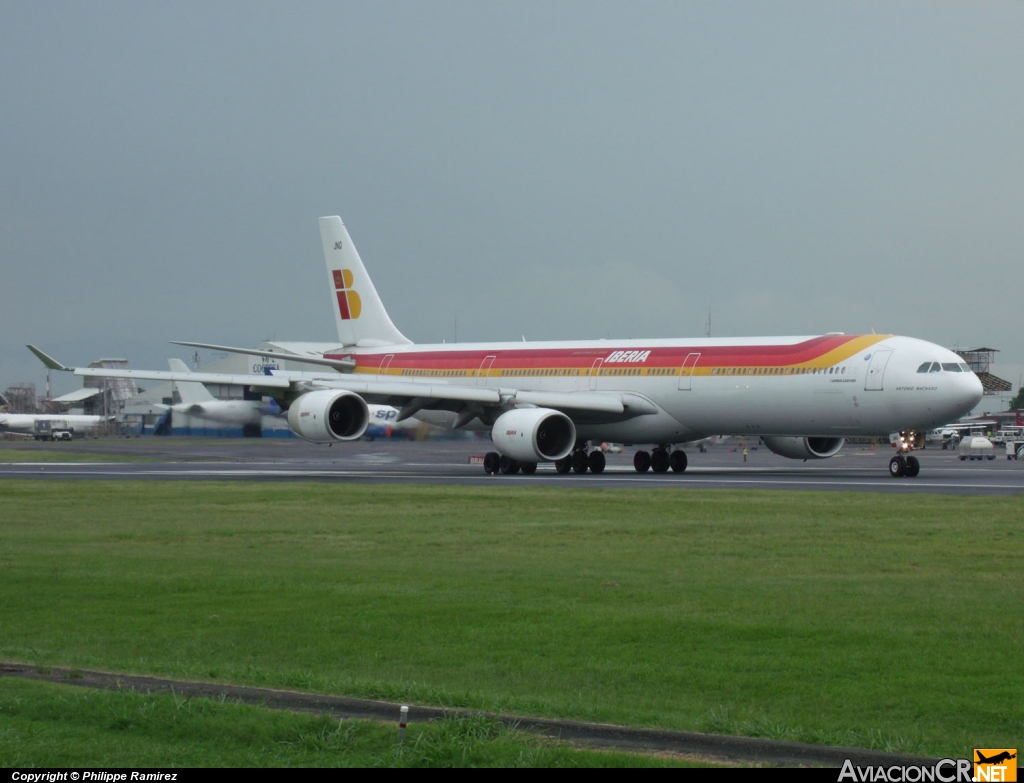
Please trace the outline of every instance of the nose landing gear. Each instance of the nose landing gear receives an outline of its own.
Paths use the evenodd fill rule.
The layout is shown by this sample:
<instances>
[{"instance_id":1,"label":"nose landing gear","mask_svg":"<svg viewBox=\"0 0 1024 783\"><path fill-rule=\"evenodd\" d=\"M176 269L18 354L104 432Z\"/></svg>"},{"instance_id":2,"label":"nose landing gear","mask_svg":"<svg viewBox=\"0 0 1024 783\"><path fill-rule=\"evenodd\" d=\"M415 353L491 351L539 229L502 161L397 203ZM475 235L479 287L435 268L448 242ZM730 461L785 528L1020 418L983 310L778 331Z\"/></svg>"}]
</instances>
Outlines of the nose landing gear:
<instances>
[{"instance_id":1,"label":"nose landing gear","mask_svg":"<svg viewBox=\"0 0 1024 783\"><path fill-rule=\"evenodd\" d=\"M907 452L924 447L925 439L924 431L901 431L890 436L890 441L899 452L889 460L889 473L891 477L896 478L904 477L911 478L916 477L920 471L920 463L918 459Z\"/></svg>"},{"instance_id":2,"label":"nose landing gear","mask_svg":"<svg viewBox=\"0 0 1024 783\"><path fill-rule=\"evenodd\" d=\"M898 455L891 458L889 465L889 470L890 476L894 478L905 477L912 478L917 476L920 471L920 462L915 456L909 456Z\"/></svg>"}]
</instances>

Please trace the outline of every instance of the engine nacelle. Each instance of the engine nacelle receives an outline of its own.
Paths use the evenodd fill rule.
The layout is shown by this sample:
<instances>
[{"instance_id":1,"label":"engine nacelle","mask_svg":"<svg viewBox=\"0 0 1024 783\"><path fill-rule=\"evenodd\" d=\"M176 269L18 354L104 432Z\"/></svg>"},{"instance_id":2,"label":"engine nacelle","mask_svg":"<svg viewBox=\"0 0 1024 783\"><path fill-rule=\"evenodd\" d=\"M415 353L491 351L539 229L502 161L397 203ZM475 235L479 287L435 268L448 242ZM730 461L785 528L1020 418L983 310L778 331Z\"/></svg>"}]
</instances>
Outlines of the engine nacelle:
<instances>
[{"instance_id":1,"label":"engine nacelle","mask_svg":"<svg viewBox=\"0 0 1024 783\"><path fill-rule=\"evenodd\" d=\"M503 455L521 462L555 461L567 456L576 444L576 429L571 419L561 412L544 408L520 408L505 412L497 418L492 430L492 440L498 451Z\"/></svg>"},{"instance_id":2,"label":"engine nacelle","mask_svg":"<svg viewBox=\"0 0 1024 783\"><path fill-rule=\"evenodd\" d=\"M304 393L290 405L288 412L288 425L297 436L315 443L326 443L355 440L363 435L369 423L369 410L365 401L356 393L343 390L322 390Z\"/></svg>"},{"instance_id":3,"label":"engine nacelle","mask_svg":"<svg viewBox=\"0 0 1024 783\"><path fill-rule=\"evenodd\" d=\"M781 437L763 436L762 441L773 453L792 459L823 459L835 456L845 443L845 438L805 437Z\"/></svg>"}]
</instances>

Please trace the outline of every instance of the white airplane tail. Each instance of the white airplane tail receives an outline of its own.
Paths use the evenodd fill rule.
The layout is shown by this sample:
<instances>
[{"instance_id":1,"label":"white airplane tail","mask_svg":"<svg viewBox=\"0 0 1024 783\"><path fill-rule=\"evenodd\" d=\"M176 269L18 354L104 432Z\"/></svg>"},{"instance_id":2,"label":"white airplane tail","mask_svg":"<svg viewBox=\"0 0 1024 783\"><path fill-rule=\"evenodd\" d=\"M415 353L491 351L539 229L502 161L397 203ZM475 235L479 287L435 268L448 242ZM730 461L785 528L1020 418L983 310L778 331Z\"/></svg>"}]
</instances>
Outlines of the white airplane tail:
<instances>
[{"instance_id":1,"label":"white airplane tail","mask_svg":"<svg viewBox=\"0 0 1024 783\"><path fill-rule=\"evenodd\" d=\"M339 216L319 218L325 259L332 296L332 302L339 339L343 346L373 347L412 343L393 324L382 303L351 239Z\"/></svg>"},{"instance_id":2,"label":"white airplane tail","mask_svg":"<svg viewBox=\"0 0 1024 783\"><path fill-rule=\"evenodd\" d=\"M215 397L209 391L202 382L195 381L175 381L182 403L189 404L200 404L214 401ZM175 358L169 358L168 363L171 371L185 373L190 371L188 367L182 360Z\"/></svg>"}]
</instances>

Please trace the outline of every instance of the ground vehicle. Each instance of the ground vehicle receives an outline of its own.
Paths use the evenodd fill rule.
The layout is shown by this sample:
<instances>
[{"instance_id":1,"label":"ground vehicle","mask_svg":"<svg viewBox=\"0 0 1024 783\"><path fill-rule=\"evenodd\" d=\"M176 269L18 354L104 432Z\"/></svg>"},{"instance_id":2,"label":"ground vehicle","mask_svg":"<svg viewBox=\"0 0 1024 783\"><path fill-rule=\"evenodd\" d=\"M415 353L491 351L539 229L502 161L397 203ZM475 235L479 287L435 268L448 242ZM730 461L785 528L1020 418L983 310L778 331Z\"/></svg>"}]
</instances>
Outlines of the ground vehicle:
<instances>
[{"instance_id":1,"label":"ground vehicle","mask_svg":"<svg viewBox=\"0 0 1024 783\"><path fill-rule=\"evenodd\" d=\"M958 446L959 456L959 460L995 460L995 451L992 443L987 437L979 435L970 435L963 438Z\"/></svg>"},{"instance_id":2,"label":"ground vehicle","mask_svg":"<svg viewBox=\"0 0 1024 783\"><path fill-rule=\"evenodd\" d=\"M1007 459L1024 459L1024 438L1017 439L1008 439L1004 442Z\"/></svg>"}]
</instances>

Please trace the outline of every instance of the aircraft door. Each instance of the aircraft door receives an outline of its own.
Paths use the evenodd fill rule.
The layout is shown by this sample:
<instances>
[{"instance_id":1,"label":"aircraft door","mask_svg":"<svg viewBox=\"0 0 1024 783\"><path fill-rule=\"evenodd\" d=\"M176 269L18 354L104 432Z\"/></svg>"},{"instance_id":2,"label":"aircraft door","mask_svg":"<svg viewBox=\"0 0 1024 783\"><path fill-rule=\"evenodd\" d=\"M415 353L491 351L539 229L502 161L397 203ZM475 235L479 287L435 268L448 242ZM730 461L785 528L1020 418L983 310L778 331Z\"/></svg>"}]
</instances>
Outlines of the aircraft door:
<instances>
[{"instance_id":1,"label":"aircraft door","mask_svg":"<svg viewBox=\"0 0 1024 783\"><path fill-rule=\"evenodd\" d=\"M590 374L588 388L592 391L597 389L597 380L604 361L603 359L599 358L594 361L590 371Z\"/></svg>"},{"instance_id":2,"label":"aircraft door","mask_svg":"<svg viewBox=\"0 0 1024 783\"><path fill-rule=\"evenodd\" d=\"M691 383L693 374L701 353L689 353L683 363L680 373L678 387L679 390L691 390Z\"/></svg>"},{"instance_id":3,"label":"aircraft door","mask_svg":"<svg viewBox=\"0 0 1024 783\"><path fill-rule=\"evenodd\" d=\"M490 370L496 358L496 355L488 355L483 360L477 373L477 386L486 386Z\"/></svg>"},{"instance_id":4,"label":"aircraft door","mask_svg":"<svg viewBox=\"0 0 1024 783\"><path fill-rule=\"evenodd\" d=\"M394 357L394 354L387 354L382 360L378 371L378 375L382 376L386 375L389 369L391 363Z\"/></svg>"},{"instance_id":5,"label":"aircraft door","mask_svg":"<svg viewBox=\"0 0 1024 783\"><path fill-rule=\"evenodd\" d=\"M880 349L875 351L870 360L867 371L865 385L865 391L882 391L884 371L893 352L891 349Z\"/></svg>"}]
</instances>

